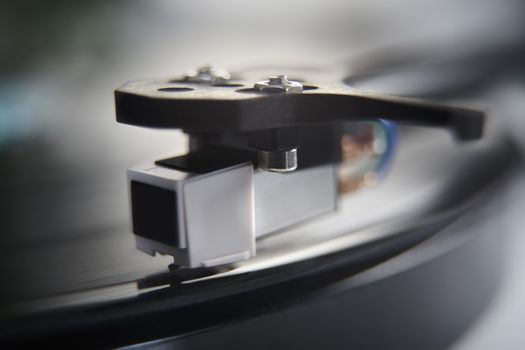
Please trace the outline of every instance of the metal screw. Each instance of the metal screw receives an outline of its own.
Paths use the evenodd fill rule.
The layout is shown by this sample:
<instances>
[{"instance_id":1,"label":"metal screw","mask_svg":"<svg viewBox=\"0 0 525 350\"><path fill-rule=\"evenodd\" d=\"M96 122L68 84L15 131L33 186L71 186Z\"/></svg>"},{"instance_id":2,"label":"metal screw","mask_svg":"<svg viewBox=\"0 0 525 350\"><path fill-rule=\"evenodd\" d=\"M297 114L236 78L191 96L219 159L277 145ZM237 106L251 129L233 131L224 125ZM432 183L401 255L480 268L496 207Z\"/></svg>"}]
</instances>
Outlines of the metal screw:
<instances>
[{"instance_id":1,"label":"metal screw","mask_svg":"<svg viewBox=\"0 0 525 350\"><path fill-rule=\"evenodd\" d=\"M277 75L279 76L274 76L269 78L267 82L271 85L282 85L288 80L286 75Z\"/></svg>"},{"instance_id":2,"label":"metal screw","mask_svg":"<svg viewBox=\"0 0 525 350\"><path fill-rule=\"evenodd\" d=\"M196 83L200 83L215 84L222 83L226 82L231 79L231 75L226 70L219 68L211 66L202 66L197 69L189 71L186 75L185 80Z\"/></svg>"},{"instance_id":3,"label":"metal screw","mask_svg":"<svg viewBox=\"0 0 525 350\"><path fill-rule=\"evenodd\" d=\"M297 150L295 147L294 149L277 151L267 151L259 150L257 151L258 157L258 166L261 170L275 172L291 172L297 169Z\"/></svg>"},{"instance_id":4,"label":"metal screw","mask_svg":"<svg viewBox=\"0 0 525 350\"><path fill-rule=\"evenodd\" d=\"M260 170L275 172L291 172L296 170L298 162L297 159L297 148L293 148L288 150L270 151L258 150L258 166ZM256 82L254 85L254 89L263 92L301 93L303 92L303 86L300 82L288 80L286 75L270 76L267 80Z\"/></svg>"},{"instance_id":5,"label":"metal screw","mask_svg":"<svg viewBox=\"0 0 525 350\"><path fill-rule=\"evenodd\" d=\"M275 92L298 93L303 93L303 86L300 82L288 80L287 75L278 75L270 77L266 80L261 81L254 83L254 89L264 92Z\"/></svg>"}]
</instances>

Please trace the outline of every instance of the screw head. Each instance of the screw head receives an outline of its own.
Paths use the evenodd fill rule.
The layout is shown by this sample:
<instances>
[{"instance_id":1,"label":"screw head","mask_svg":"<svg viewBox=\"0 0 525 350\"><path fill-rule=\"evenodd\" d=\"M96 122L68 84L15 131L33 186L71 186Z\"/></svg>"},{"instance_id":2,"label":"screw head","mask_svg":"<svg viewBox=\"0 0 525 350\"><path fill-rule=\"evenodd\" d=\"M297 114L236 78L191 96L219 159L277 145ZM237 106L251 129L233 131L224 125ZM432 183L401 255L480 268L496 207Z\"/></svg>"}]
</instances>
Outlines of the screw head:
<instances>
[{"instance_id":1,"label":"screw head","mask_svg":"<svg viewBox=\"0 0 525 350\"><path fill-rule=\"evenodd\" d=\"M277 75L279 76L275 76L269 77L268 82L271 85L282 85L289 81L286 75Z\"/></svg>"},{"instance_id":2,"label":"screw head","mask_svg":"<svg viewBox=\"0 0 525 350\"><path fill-rule=\"evenodd\" d=\"M223 83L231 79L230 73L223 69L216 67L206 65L200 67L196 69L190 70L186 75L185 80L196 83L203 83L212 84Z\"/></svg>"},{"instance_id":3,"label":"screw head","mask_svg":"<svg viewBox=\"0 0 525 350\"><path fill-rule=\"evenodd\" d=\"M285 75L279 75L275 76L272 76L265 80L254 83L254 89L264 92L274 92L297 93L303 93L303 86L300 82L288 80L288 77Z\"/></svg>"}]
</instances>

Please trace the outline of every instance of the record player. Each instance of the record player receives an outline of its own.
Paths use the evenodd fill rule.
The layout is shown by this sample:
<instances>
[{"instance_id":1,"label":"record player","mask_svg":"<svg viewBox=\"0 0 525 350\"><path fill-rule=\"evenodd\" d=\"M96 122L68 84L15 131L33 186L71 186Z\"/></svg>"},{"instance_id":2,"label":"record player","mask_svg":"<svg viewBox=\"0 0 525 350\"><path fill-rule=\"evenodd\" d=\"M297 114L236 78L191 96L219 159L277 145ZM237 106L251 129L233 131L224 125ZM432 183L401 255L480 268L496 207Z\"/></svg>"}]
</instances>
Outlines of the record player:
<instances>
[{"instance_id":1,"label":"record player","mask_svg":"<svg viewBox=\"0 0 525 350\"><path fill-rule=\"evenodd\" d=\"M514 145L490 120L482 110L374 93L345 84L344 79L330 83L309 80L307 72L294 79L283 74L252 82L208 66L179 77L162 80L128 82L115 90L116 121L141 127L181 129L189 135L189 151L127 170L131 231L120 240L135 240L136 247L165 268L143 277L37 299L17 305L13 312L22 314L20 320L9 324L2 339L10 343L56 342L90 347L141 344L146 348L169 344L198 344L263 348L272 343L282 346L305 329L317 329L312 337L328 344L374 344L379 348L392 341L389 336L370 340L371 329L354 336L332 329L343 323L368 328L358 321L388 315L359 306L363 304L403 314L398 327L415 327L429 307L434 318L418 328L423 336L411 341L423 347L429 334L438 334L442 345L473 318L485 298L466 299L464 276L482 279L490 291L497 264L468 250L474 234L469 231L471 213L487 211L487 199L498 187L516 156ZM432 324L449 320L448 312L459 305L473 311L462 314L454 330L441 331ZM289 317L295 325L282 331L275 327ZM259 331L269 328L266 341L256 341ZM308 336L295 343L308 348ZM332 324L329 328L312 326L318 322ZM96 244L119 244L103 238ZM335 302L347 292L353 297ZM40 310L26 316L22 310ZM462 258L477 263L465 265ZM449 310L442 314L435 309Z\"/></svg>"},{"instance_id":2,"label":"record player","mask_svg":"<svg viewBox=\"0 0 525 350\"><path fill-rule=\"evenodd\" d=\"M164 77L130 80L143 74L136 71L96 87L77 80L74 85L81 102L60 96L60 108L72 108L81 117L52 124L71 123L55 139L35 138L2 148L0 136L0 205L2 209L0 270L4 278L0 295L0 348L37 347L170 349L174 348L291 349L442 349L450 347L480 317L500 285L506 253L503 216L514 203L506 200L523 174L520 141L488 86L522 77L523 44L517 40L493 41L459 52L416 51L401 45L398 51L365 52L364 60L323 61L313 66L261 60L261 64L240 65L246 50L230 54L231 64L216 64L206 56L193 60L189 70L165 68ZM93 101L106 101L112 111L95 115ZM181 49L181 62L191 54ZM99 100L87 95L95 90Z\"/></svg>"}]
</instances>

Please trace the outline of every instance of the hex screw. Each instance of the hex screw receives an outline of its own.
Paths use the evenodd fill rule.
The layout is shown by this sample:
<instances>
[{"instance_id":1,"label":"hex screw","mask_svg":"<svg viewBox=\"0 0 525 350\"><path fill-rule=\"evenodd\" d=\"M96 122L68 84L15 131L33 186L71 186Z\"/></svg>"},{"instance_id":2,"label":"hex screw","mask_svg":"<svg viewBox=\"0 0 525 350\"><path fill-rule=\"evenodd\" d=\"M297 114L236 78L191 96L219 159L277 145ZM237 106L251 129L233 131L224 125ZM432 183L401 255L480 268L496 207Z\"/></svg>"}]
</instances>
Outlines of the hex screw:
<instances>
[{"instance_id":1,"label":"hex screw","mask_svg":"<svg viewBox=\"0 0 525 350\"><path fill-rule=\"evenodd\" d=\"M186 81L195 83L214 84L218 84L228 82L231 78L230 73L223 69L216 67L206 65L190 71L186 74L185 79Z\"/></svg>"},{"instance_id":2,"label":"hex screw","mask_svg":"<svg viewBox=\"0 0 525 350\"><path fill-rule=\"evenodd\" d=\"M288 80L288 77L285 75L278 75L276 76L272 76L265 80L254 83L254 89L263 92L274 92L297 93L303 93L303 84L299 82L295 81Z\"/></svg>"}]
</instances>

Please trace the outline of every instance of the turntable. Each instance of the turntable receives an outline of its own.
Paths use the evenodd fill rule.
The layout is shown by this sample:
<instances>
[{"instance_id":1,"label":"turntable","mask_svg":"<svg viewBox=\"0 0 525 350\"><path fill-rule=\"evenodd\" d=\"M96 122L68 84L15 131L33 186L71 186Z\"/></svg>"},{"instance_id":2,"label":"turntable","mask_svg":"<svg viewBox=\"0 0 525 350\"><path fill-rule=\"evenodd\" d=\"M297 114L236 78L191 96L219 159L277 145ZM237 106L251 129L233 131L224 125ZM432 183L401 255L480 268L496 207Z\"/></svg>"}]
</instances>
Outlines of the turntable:
<instances>
[{"instance_id":1,"label":"turntable","mask_svg":"<svg viewBox=\"0 0 525 350\"><path fill-rule=\"evenodd\" d=\"M380 94L352 86L352 81L336 73L321 75L299 70L264 75L256 71L233 74L207 65L178 77L128 82L115 90L116 119L120 123L149 128L180 129L189 136L187 153L162 157L127 170L128 199L130 224L69 244L56 245L46 251L52 260L34 260L29 275L36 286L36 295L16 298L6 304L0 341L6 345L58 344L76 348L135 346L143 348L200 347L239 348L318 348L320 343L330 348L443 348L467 327L482 309L497 284L499 260L497 236L479 234L477 228L496 212L490 199L502 192L518 156L514 143L482 108ZM52 271L62 271L59 278L42 278ZM80 270L84 280L74 281ZM85 257L87 265L75 264Z\"/></svg>"}]
</instances>

